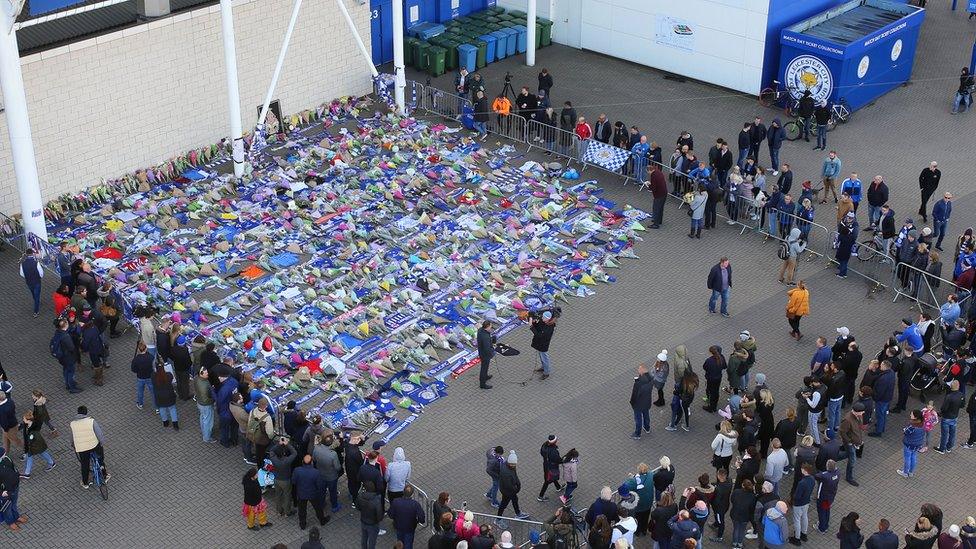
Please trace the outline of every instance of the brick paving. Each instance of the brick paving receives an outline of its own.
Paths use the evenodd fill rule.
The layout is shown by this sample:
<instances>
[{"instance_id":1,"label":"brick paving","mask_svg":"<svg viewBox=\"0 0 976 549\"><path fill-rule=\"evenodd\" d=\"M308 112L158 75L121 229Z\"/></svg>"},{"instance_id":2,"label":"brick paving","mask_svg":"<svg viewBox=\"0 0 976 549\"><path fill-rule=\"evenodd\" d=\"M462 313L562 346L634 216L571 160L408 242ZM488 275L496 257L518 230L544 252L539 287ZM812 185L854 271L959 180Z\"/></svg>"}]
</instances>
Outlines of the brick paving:
<instances>
[{"instance_id":1,"label":"brick paving","mask_svg":"<svg viewBox=\"0 0 976 549\"><path fill-rule=\"evenodd\" d=\"M906 302L891 303L891 293L871 294L867 282L855 277L840 282L821 262L801 264L799 272L812 289L812 315L803 321L804 341L787 338L784 288L774 281L778 261L773 245L721 225L698 241L686 240L687 216L671 205L661 231L649 231L635 249L641 258L622 264L618 284L596 287L598 296L569 302L550 349L554 373L548 381L526 380L535 364L527 329L518 330L505 340L525 353L496 361L493 391L479 391L470 373L450 385L448 399L432 407L396 441L414 464L414 481L432 495L445 489L477 511L492 512L484 498L483 449L500 443L519 452L525 511L543 519L555 506L534 501L542 480L538 447L549 433L558 433L563 451L575 446L581 453L579 503L586 506L605 484L618 485L639 461L653 463L664 453L677 465L677 486L690 485L708 466L714 418L694 408L691 433L664 431L667 409L653 409L652 433L638 442L627 438L632 425L628 399L634 367L663 349L686 343L697 370L709 345L720 344L727 350L740 330L749 329L760 342L755 372L765 372L777 399L776 416L781 417L811 356L816 335L833 336L836 326L848 325L869 356L909 311ZM47 356L51 309L48 297L40 320L28 315L29 297L16 273L16 254L0 252L0 297L6 321L0 354L15 386L14 397L22 412L35 386L49 393L54 421L65 432L72 410L86 403L108 437L107 462L113 473L109 502L78 486L77 466L65 436L48 441L60 467L46 474L40 467L21 487L20 507L32 520L18 533L0 532L1 547L267 547L282 541L296 548L305 537L293 520L272 516L275 527L256 533L245 530L240 513L241 452L200 442L194 406L180 403L182 432L163 429L151 411L136 409L132 401L133 378L127 366L135 338L131 332L115 342L105 387L91 387L85 371L78 374L85 392L71 396L61 388L59 367ZM932 158L940 161L944 187L960 197L949 232L956 234L971 221L962 214L976 206L976 192L962 184L970 174L973 117L948 115L955 77L969 50L970 31L964 16L934 7L924 27L913 82L857 113L854 122L831 133L830 146L840 151L847 171L857 170L866 182L875 173L885 174L898 215L917 209L917 174ZM699 83L667 80L654 70L557 45L540 51L538 68L530 70L511 61L491 65L484 72L493 93L507 69L515 75L514 84L535 83L536 69L546 65L555 76L554 101L573 100L580 113L593 120L599 112L638 126L665 145L689 128L704 151L717 136L733 137L741 122L762 111L754 99ZM831 529L848 510L861 512L865 534L885 515L899 534L911 523L922 501L936 502L946 511L946 524L957 523L976 509L953 481L974 468L976 453L960 449L949 456L922 454L917 477L907 481L894 474L900 463L900 432L905 416L894 416L884 439L869 439L858 467L859 489L842 483ZM735 273L729 320L706 313L705 275L720 255L730 255ZM358 521L347 505L324 530L326 547L358 547ZM801 142L784 145L783 160L793 164L798 181L818 174L821 155ZM621 185L618 177L590 169L583 176L598 179L612 200L650 208L649 195ZM812 547L837 546L832 536L810 538ZM817 221L831 221L833 212L821 207ZM446 90L451 87L447 76L433 82ZM50 296L55 280L48 276L44 296ZM378 546L393 546L389 533ZM650 547L646 537L636 547ZM969 435L963 424L958 437Z\"/></svg>"}]
</instances>

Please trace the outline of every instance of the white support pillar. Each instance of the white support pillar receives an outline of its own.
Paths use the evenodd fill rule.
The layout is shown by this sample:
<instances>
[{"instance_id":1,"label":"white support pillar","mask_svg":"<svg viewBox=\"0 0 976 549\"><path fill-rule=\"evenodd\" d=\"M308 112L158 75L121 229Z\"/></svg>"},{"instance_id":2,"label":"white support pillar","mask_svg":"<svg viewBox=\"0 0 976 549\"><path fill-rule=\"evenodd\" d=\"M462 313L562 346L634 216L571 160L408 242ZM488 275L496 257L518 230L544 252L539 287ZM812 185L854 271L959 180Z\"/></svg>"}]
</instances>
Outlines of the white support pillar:
<instances>
[{"instance_id":1,"label":"white support pillar","mask_svg":"<svg viewBox=\"0 0 976 549\"><path fill-rule=\"evenodd\" d=\"M406 114L405 103L405 85L406 85L404 61L404 32L403 9L403 0L393 0L392 18L393 28L393 42L394 62L395 84L395 103L398 114Z\"/></svg>"},{"instance_id":2,"label":"white support pillar","mask_svg":"<svg viewBox=\"0 0 976 549\"><path fill-rule=\"evenodd\" d=\"M228 108L230 127L230 136L232 143L232 154L235 179L240 179L244 173L244 146L241 113L235 38L232 8L232 0L221 0L220 5L228 100Z\"/></svg>"},{"instance_id":3,"label":"white support pillar","mask_svg":"<svg viewBox=\"0 0 976 549\"><path fill-rule=\"evenodd\" d=\"M537 1L538 0L527 0L527 38L526 65L530 67L535 66L536 42Z\"/></svg>"},{"instance_id":4,"label":"white support pillar","mask_svg":"<svg viewBox=\"0 0 976 549\"><path fill-rule=\"evenodd\" d=\"M339 7L358 47L366 62L371 74L374 78L378 76L378 72L372 62L372 58L363 41L343 1L344 0L336 0ZM402 10L401 12L401 20L402 18Z\"/></svg>"},{"instance_id":5,"label":"white support pillar","mask_svg":"<svg viewBox=\"0 0 976 549\"><path fill-rule=\"evenodd\" d=\"M258 120L258 126L263 129L264 122L275 90L286 55L302 3L302 0L295 0L291 16L279 54L271 81Z\"/></svg>"},{"instance_id":6,"label":"white support pillar","mask_svg":"<svg viewBox=\"0 0 976 549\"><path fill-rule=\"evenodd\" d=\"M48 238L43 211L43 206L32 138L16 33L13 29L14 17L10 2L4 2L0 32L0 89L2 89L10 146L25 232L28 236L32 234L44 241Z\"/></svg>"}]
</instances>

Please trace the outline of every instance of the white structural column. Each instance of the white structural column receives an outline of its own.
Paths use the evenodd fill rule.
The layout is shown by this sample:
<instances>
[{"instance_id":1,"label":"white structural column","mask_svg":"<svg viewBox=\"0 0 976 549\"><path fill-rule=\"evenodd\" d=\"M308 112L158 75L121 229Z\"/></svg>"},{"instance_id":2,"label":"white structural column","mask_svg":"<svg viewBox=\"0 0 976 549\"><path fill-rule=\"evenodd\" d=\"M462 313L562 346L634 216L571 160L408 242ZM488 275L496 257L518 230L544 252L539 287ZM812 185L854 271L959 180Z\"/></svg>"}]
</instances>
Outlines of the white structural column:
<instances>
[{"instance_id":1,"label":"white structural column","mask_svg":"<svg viewBox=\"0 0 976 549\"><path fill-rule=\"evenodd\" d=\"M527 38L526 65L531 67L535 65L536 43L537 0L527 0Z\"/></svg>"},{"instance_id":2,"label":"white structural column","mask_svg":"<svg viewBox=\"0 0 976 549\"><path fill-rule=\"evenodd\" d=\"M397 112L401 114L406 114L405 103L405 85L406 85L404 61L404 34L403 11L403 0L393 0L392 12L393 34L394 67L395 77L395 101Z\"/></svg>"},{"instance_id":3,"label":"white structural column","mask_svg":"<svg viewBox=\"0 0 976 549\"><path fill-rule=\"evenodd\" d=\"M343 1L344 0L336 0L339 7L358 47L366 62L370 70L371 74L374 78L378 76L378 72L372 62L372 58L363 41ZM402 18L402 10L401 12L401 20Z\"/></svg>"},{"instance_id":4,"label":"white structural column","mask_svg":"<svg viewBox=\"0 0 976 549\"><path fill-rule=\"evenodd\" d=\"M241 114L235 39L232 9L232 0L220 0L220 7L228 99L228 108L230 127L230 137L232 141L232 155L234 166L234 177L240 179L244 173L244 146Z\"/></svg>"},{"instance_id":5,"label":"white structural column","mask_svg":"<svg viewBox=\"0 0 976 549\"><path fill-rule=\"evenodd\" d=\"M302 0L295 0L291 16L281 48L277 60L274 72L260 113L258 119L258 126L262 129L275 90L286 55L302 3Z\"/></svg>"},{"instance_id":6,"label":"white structural column","mask_svg":"<svg viewBox=\"0 0 976 549\"><path fill-rule=\"evenodd\" d=\"M46 242L47 236L41 194L29 119L18 45L9 2L3 2L2 24L0 31L0 90L2 88L9 139L25 232L28 236L32 234Z\"/></svg>"}]
</instances>

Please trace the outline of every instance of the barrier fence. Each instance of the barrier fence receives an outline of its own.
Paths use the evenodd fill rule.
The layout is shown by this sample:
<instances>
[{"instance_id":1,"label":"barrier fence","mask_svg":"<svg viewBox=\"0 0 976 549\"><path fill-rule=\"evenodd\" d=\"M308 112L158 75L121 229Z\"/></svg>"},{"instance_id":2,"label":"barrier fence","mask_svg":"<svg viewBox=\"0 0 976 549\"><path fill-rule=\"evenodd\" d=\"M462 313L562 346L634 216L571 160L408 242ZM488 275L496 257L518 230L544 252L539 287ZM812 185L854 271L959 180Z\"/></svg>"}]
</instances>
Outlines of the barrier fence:
<instances>
[{"instance_id":1,"label":"barrier fence","mask_svg":"<svg viewBox=\"0 0 976 549\"><path fill-rule=\"evenodd\" d=\"M538 532L544 540L545 523L538 521L520 519L512 517L499 517L495 515L476 512L471 511L477 524L493 524L495 540L499 539L502 531L509 531L512 536L512 542L516 548L529 548L533 546L530 540L531 532ZM470 509L455 509L455 516L462 516Z\"/></svg>"},{"instance_id":2,"label":"barrier fence","mask_svg":"<svg viewBox=\"0 0 976 549\"><path fill-rule=\"evenodd\" d=\"M948 295L960 293L960 289L954 283L926 270L922 270L906 263L899 262L892 272L891 287L895 294L893 302L897 301L900 297L904 297L914 302L920 312L930 308L938 311L941 305L947 301Z\"/></svg>"},{"instance_id":3,"label":"barrier fence","mask_svg":"<svg viewBox=\"0 0 976 549\"><path fill-rule=\"evenodd\" d=\"M440 115L453 120L459 120L465 111L465 107L473 109L470 100L464 97L458 95L434 88L425 88L423 95L423 100L421 108L431 113Z\"/></svg>"},{"instance_id":4,"label":"barrier fence","mask_svg":"<svg viewBox=\"0 0 976 549\"><path fill-rule=\"evenodd\" d=\"M579 161L579 155L580 141L579 136L574 133L534 120L528 120L525 142L532 147L537 147L563 158L567 161L567 165L575 160Z\"/></svg>"},{"instance_id":5,"label":"barrier fence","mask_svg":"<svg viewBox=\"0 0 976 549\"><path fill-rule=\"evenodd\" d=\"M487 132L525 144L528 140L526 139L527 125L526 119L516 114L512 114L504 115L492 112L486 125Z\"/></svg>"}]
</instances>

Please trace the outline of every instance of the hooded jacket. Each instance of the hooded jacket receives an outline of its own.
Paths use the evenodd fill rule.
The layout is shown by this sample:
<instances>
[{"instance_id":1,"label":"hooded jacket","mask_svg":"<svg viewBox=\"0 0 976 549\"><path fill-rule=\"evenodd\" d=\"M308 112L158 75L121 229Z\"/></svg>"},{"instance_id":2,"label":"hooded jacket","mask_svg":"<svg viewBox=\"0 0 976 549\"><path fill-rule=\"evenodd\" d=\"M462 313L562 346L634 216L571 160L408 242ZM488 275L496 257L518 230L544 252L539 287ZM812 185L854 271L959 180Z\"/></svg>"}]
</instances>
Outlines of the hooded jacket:
<instances>
[{"instance_id":1,"label":"hooded jacket","mask_svg":"<svg viewBox=\"0 0 976 549\"><path fill-rule=\"evenodd\" d=\"M402 492L409 481L412 469L411 463L405 459L405 454L402 447L396 447L394 451L393 460L387 467L385 478L387 482L387 487L390 492Z\"/></svg>"},{"instance_id":2,"label":"hooded jacket","mask_svg":"<svg viewBox=\"0 0 976 549\"><path fill-rule=\"evenodd\" d=\"M670 545L676 548L683 547L683 542L687 539L692 539L699 540L701 536L701 531L697 523L690 518L686 520L678 520L677 515L668 521L668 525L671 529L672 533Z\"/></svg>"},{"instance_id":3,"label":"hooded jacket","mask_svg":"<svg viewBox=\"0 0 976 549\"><path fill-rule=\"evenodd\" d=\"M899 540L897 535L889 529L890 530L880 531L876 532L867 538L865 545L865 549L898 549L899 544Z\"/></svg>"},{"instance_id":4,"label":"hooded jacket","mask_svg":"<svg viewBox=\"0 0 976 549\"><path fill-rule=\"evenodd\" d=\"M927 530L918 531L916 527L906 532L905 537L905 549L931 549L935 543L937 539L939 531L934 525Z\"/></svg>"},{"instance_id":5,"label":"hooded jacket","mask_svg":"<svg viewBox=\"0 0 976 549\"><path fill-rule=\"evenodd\" d=\"M276 481L290 481L292 477L294 462L298 452L289 444L277 444L268 452L267 456L270 460L274 468L275 476ZM279 453L279 449L284 449L284 454Z\"/></svg>"},{"instance_id":6,"label":"hooded jacket","mask_svg":"<svg viewBox=\"0 0 976 549\"><path fill-rule=\"evenodd\" d=\"M763 521L763 537L764 541L767 546L782 546L786 544L789 536L789 527L785 515L774 506L766 511Z\"/></svg>"},{"instance_id":7,"label":"hooded jacket","mask_svg":"<svg viewBox=\"0 0 976 549\"><path fill-rule=\"evenodd\" d=\"M653 399L653 382L649 373L646 372L635 378L630 399L630 403L633 409L640 411L647 410L651 407Z\"/></svg>"},{"instance_id":8,"label":"hooded jacket","mask_svg":"<svg viewBox=\"0 0 976 549\"><path fill-rule=\"evenodd\" d=\"M500 468L499 479L499 490L503 496L510 496L518 494L521 489L521 483L516 471L510 464Z\"/></svg>"},{"instance_id":9,"label":"hooded jacket","mask_svg":"<svg viewBox=\"0 0 976 549\"><path fill-rule=\"evenodd\" d=\"M789 259L796 261L799 254L806 250L806 243L801 238L801 231L798 227L793 227L787 239Z\"/></svg>"},{"instance_id":10,"label":"hooded jacket","mask_svg":"<svg viewBox=\"0 0 976 549\"><path fill-rule=\"evenodd\" d=\"M767 134L767 140L770 149L777 149L781 148L783 142L786 138L786 133L779 118L775 118L769 128ZM778 165L772 168L778 170Z\"/></svg>"},{"instance_id":11,"label":"hooded jacket","mask_svg":"<svg viewBox=\"0 0 976 549\"><path fill-rule=\"evenodd\" d=\"M692 367L690 359L688 358L686 346L682 344L675 347L673 355L669 355L669 362L673 362L673 378L676 383L680 383L687 371L691 371Z\"/></svg>"}]
</instances>

